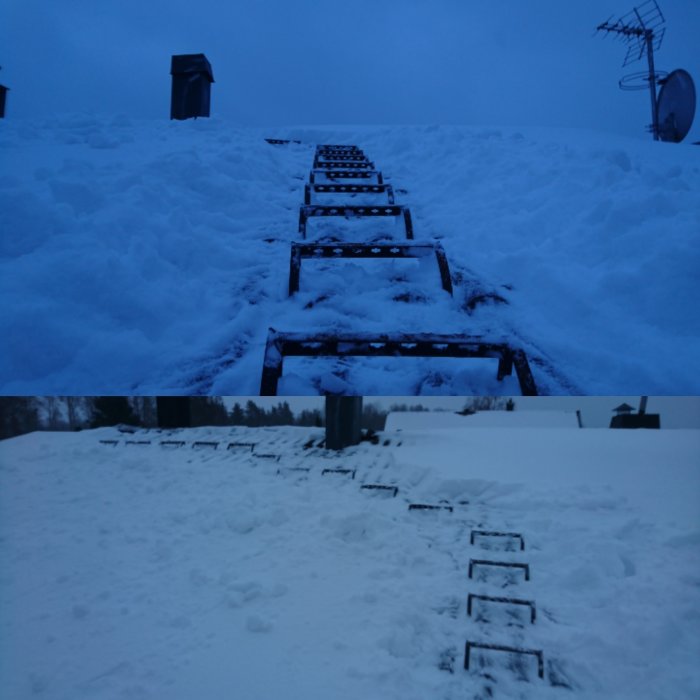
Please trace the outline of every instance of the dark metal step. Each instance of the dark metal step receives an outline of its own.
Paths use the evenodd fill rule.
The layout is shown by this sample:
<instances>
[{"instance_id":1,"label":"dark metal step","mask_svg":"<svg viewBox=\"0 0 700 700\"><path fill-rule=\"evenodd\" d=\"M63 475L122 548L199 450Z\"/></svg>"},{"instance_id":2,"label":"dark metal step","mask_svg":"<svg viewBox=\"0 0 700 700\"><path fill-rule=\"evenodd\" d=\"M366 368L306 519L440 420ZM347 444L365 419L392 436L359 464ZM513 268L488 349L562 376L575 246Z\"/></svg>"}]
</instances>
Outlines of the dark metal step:
<instances>
[{"instance_id":1,"label":"dark metal step","mask_svg":"<svg viewBox=\"0 0 700 700\"><path fill-rule=\"evenodd\" d=\"M343 217L347 219L367 217L403 217L407 239L413 239L413 227L409 208L401 205L381 205L377 206L359 205L339 205L333 206L311 205L300 206L299 227L299 234L306 239L306 228L308 219L312 217Z\"/></svg>"},{"instance_id":2,"label":"dark metal step","mask_svg":"<svg viewBox=\"0 0 700 700\"><path fill-rule=\"evenodd\" d=\"M401 333L379 334L347 333L335 334L288 332L279 332L271 328L267 338L260 390L261 395L276 395L278 383L282 375L284 356L332 357L367 356L485 358L498 358L497 378L501 380L511 374L514 366L523 395L537 395L537 388L524 352L504 342L490 341L478 336L441 335L437 334L405 334Z\"/></svg>"},{"instance_id":3,"label":"dark metal step","mask_svg":"<svg viewBox=\"0 0 700 700\"><path fill-rule=\"evenodd\" d=\"M422 258L434 255L438 265L443 289L451 295L453 291L451 277L446 256L442 247L436 243L414 244L363 244L351 243L329 244L312 244L292 243L291 250L289 285L289 296L299 291L300 281L301 263L303 259L333 259L364 258L369 259L414 258Z\"/></svg>"}]
</instances>

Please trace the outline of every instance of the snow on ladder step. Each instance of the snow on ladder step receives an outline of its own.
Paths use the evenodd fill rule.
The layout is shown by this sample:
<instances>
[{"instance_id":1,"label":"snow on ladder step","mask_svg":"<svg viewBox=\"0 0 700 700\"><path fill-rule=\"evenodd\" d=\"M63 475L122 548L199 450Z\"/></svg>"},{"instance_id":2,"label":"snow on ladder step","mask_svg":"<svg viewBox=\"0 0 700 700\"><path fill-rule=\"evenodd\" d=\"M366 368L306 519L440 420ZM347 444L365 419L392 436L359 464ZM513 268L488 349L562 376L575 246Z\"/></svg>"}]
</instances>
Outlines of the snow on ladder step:
<instances>
[{"instance_id":1,"label":"snow on ladder step","mask_svg":"<svg viewBox=\"0 0 700 700\"><path fill-rule=\"evenodd\" d=\"M326 183L322 184L305 184L304 205L311 205L311 194L348 194L352 195L361 194L387 194L388 204L392 205L395 203L393 185L385 184L347 184Z\"/></svg>"},{"instance_id":2,"label":"snow on ladder step","mask_svg":"<svg viewBox=\"0 0 700 700\"><path fill-rule=\"evenodd\" d=\"M323 151L327 150L348 152L360 150L358 146L356 145L330 144L321 144L317 146L317 151Z\"/></svg>"},{"instance_id":3,"label":"snow on ladder step","mask_svg":"<svg viewBox=\"0 0 700 700\"><path fill-rule=\"evenodd\" d=\"M99 441L101 445L102 444L116 446L119 442L118 440L110 439L103 439Z\"/></svg>"},{"instance_id":4,"label":"snow on ladder step","mask_svg":"<svg viewBox=\"0 0 700 700\"><path fill-rule=\"evenodd\" d=\"M335 469L327 468L322 470L321 474L324 476L328 474L343 475L351 475L351 479L355 480L356 470L350 469Z\"/></svg>"},{"instance_id":5,"label":"snow on ladder step","mask_svg":"<svg viewBox=\"0 0 700 700\"><path fill-rule=\"evenodd\" d=\"M346 162L350 159L354 159L357 161L364 159L365 160L370 160L362 150L350 151L339 150L317 150L314 158L314 162L319 162L322 157L325 161Z\"/></svg>"},{"instance_id":6,"label":"snow on ladder step","mask_svg":"<svg viewBox=\"0 0 700 700\"><path fill-rule=\"evenodd\" d=\"M510 568L523 569L525 576L525 581L530 581L530 573L529 564L518 563L514 562L506 562L486 560L469 559L469 565L468 576L471 580L473 577L473 571L474 567L481 566Z\"/></svg>"},{"instance_id":7,"label":"snow on ladder step","mask_svg":"<svg viewBox=\"0 0 700 700\"><path fill-rule=\"evenodd\" d=\"M311 258L338 259L357 258L370 259L415 258L420 259L434 255L437 262L443 289L452 295L453 291L451 275L444 250L439 243L391 244L363 244L351 243L329 244L316 244L292 243L291 249L289 285L289 296L299 291L301 266L302 260Z\"/></svg>"},{"instance_id":8,"label":"snow on ladder step","mask_svg":"<svg viewBox=\"0 0 700 700\"><path fill-rule=\"evenodd\" d=\"M339 155L338 152L322 152L316 154L313 163L313 168L318 168L322 167L327 163L335 163L333 164L345 163L350 164L349 167L354 168L356 164L371 164L371 161L365 155L358 152L353 152L346 155Z\"/></svg>"},{"instance_id":9,"label":"snow on ladder step","mask_svg":"<svg viewBox=\"0 0 700 700\"><path fill-rule=\"evenodd\" d=\"M369 179L375 177L377 184L383 184L383 175L381 171L377 170L356 170L354 171L341 168L322 168L312 170L309 177L309 183L314 184L316 180L316 175L322 175L331 180L344 179Z\"/></svg>"},{"instance_id":10,"label":"snow on ladder step","mask_svg":"<svg viewBox=\"0 0 700 700\"><path fill-rule=\"evenodd\" d=\"M127 445L139 445L137 446L149 445L151 444L151 440L128 440L124 442Z\"/></svg>"},{"instance_id":11,"label":"snow on ladder step","mask_svg":"<svg viewBox=\"0 0 700 700\"><path fill-rule=\"evenodd\" d=\"M182 447L186 445L186 441L172 440L163 440L165 441L160 441L159 445L166 447Z\"/></svg>"},{"instance_id":12,"label":"snow on ladder step","mask_svg":"<svg viewBox=\"0 0 700 700\"><path fill-rule=\"evenodd\" d=\"M490 537L509 538L520 539L520 549L521 551L525 549L525 544L523 536L519 533L490 531L478 530L472 530L470 537L470 544L474 546L476 537Z\"/></svg>"},{"instance_id":13,"label":"snow on ladder step","mask_svg":"<svg viewBox=\"0 0 700 700\"><path fill-rule=\"evenodd\" d=\"M279 379L282 377L284 356L309 357L329 356L334 357L363 356L372 357L434 357L491 358L498 359L497 380L501 380L512 373L515 368L522 395L537 395L537 389L525 353L502 342L490 341L480 336L468 336L425 334L371 334L355 333L333 334L281 332L270 327L266 344L260 388L260 396L276 396Z\"/></svg>"},{"instance_id":14,"label":"snow on ladder step","mask_svg":"<svg viewBox=\"0 0 700 700\"><path fill-rule=\"evenodd\" d=\"M478 600L503 604L528 606L530 609L530 613L531 623L534 624L536 619L536 609L535 602L527 600L514 598L502 597L497 597L470 593L468 594L467 607L467 615L472 616L473 601Z\"/></svg>"},{"instance_id":15,"label":"snow on ladder step","mask_svg":"<svg viewBox=\"0 0 700 700\"><path fill-rule=\"evenodd\" d=\"M312 165L312 169L339 170L346 170L351 171L355 170L360 171L375 170L376 168L375 163L365 158L361 161L343 160L328 160L321 162L316 157Z\"/></svg>"},{"instance_id":16,"label":"snow on ladder step","mask_svg":"<svg viewBox=\"0 0 700 700\"><path fill-rule=\"evenodd\" d=\"M306 238L307 221L311 217L343 217L347 219L370 217L393 217L398 218L403 217L406 239L414 239L411 215L408 207L400 205L381 205L377 206L365 205L338 205L334 206L324 205L305 205L300 207L299 226L298 230L302 238Z\"/></svg>"},{"instance_id":17,"label":"snow on ladder step","mask_svg":"<svg viewBox=\"0 0 700 700\"><path fill-rule=\"evenodd\" d=\"M470 657L472 649L477 649L499 651L508 653L532 655L536 656L538 667L538 676L544 679L544 669L543 652L540 650L527 649L516 647L486 643L467 641L465 648L464 668L469 671L470 665Z\"/></svg>"}]
</instances>

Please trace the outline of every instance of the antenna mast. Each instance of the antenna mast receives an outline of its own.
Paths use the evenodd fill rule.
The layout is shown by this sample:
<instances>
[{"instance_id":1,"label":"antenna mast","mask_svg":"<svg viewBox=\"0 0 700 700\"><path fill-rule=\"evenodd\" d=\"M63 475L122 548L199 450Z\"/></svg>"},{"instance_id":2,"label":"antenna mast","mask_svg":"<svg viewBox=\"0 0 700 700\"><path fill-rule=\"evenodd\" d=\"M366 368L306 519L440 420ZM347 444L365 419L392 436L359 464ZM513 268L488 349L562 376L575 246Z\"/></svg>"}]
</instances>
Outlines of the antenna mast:
<instances>
[{"instance_id":1,"label":"antenna mast","mask_svg":"<svg viewBox=\"0 0 700 700\"><path fill-rule=\"evenodd\" d=\"M656 86L666 74L656 72L654 64L654 51L660 48L665 31L664 25L665 20L656 0L647 0L615 21L611 21L612 17L598 26L597 30L615 34L629 46L622 67L643 58L646 53L648 62L648 72L630 74L619 81L620 88L624 90L633 90L644 89L644 81L648 82L650 92L652 109L652 120L651 129L654 140L659 140L658 108ZM641 86L633 81L642 81Z\"/></svg>"}]
</instances>

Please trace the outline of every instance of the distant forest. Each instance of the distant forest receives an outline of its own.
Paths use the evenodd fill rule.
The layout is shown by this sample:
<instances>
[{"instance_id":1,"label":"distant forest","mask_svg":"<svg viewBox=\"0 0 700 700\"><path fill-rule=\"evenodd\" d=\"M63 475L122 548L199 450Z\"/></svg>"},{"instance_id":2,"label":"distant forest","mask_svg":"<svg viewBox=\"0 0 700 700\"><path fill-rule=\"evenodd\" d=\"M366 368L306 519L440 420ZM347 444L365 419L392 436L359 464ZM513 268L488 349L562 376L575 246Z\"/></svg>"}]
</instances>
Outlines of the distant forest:
<instances>
[{"instance_id":1,"label":"distant forest","mask_svg":"<svg viewBox=\"0 0 700 700\"><path fill-rule=\"evenodd\" d=\"M140 427L157 427L156 398L151 397L98 396L94 397L52 396L48 397L0 397L0 439L6 438L38 430L69 431L122 424ZM220 397L190 397L191 426L243 426L254 427L288 425L324 427L324 413L321 409L303 410L296 415L285 400L267 410L249 399L244 406L236 402L229 411ZM398 411L429 411L422 405L394 404L387 411L376 404L364 402L361 428L377 431L384 430L387 413ZM510 399L480 396L467 398L460 413L464 415L485 410L513 410L516 404Z\"/></svg>"}]
</instances>

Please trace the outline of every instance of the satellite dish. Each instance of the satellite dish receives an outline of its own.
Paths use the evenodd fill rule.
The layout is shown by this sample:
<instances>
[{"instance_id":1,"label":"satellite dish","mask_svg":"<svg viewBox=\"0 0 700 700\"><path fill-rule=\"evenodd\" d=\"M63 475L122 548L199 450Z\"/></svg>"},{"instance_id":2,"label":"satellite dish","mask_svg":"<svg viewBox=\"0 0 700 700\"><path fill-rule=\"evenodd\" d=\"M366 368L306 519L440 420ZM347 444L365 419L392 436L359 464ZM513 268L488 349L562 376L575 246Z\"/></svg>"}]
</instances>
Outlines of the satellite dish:
<instances>
[{"instance_id":1,"label":"satellite dish","mask_svg":"<svg viewBox=\"0 0 700 700\"><path fill-rule=\"evenodd\" d=\"M659 138L663 141L680 143L689 132L693 121L696 107L696 93L692 78L688 72L682 69L678 69L673 71L663 80L657 103L658 117L658 128Z\"/></svg>"}]
</instances>

